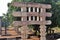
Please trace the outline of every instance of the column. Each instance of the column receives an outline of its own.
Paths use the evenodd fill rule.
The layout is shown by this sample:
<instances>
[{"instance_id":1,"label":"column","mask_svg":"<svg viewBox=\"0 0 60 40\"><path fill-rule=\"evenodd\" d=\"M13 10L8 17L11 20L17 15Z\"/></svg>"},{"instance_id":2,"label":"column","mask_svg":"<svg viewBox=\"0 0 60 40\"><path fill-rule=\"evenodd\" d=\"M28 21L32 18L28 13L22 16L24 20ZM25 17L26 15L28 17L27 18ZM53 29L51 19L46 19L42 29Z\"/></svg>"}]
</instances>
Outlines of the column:
<instances>
[{"instance_id":1,"label":"column","mask_svg":"<svg viewBox=\"0 0 60 40\"><path fill-rule=\"evenodd\" d=\"M40 36L41 34L40 40L46 40L46 29L45 22L45 18L44 14L47 12L45 10L47 9L41 8L41 15L43 16L40 16L41 25L40 26Z\"/></svg>"},{"instance_id":2,"label":"column","mask_svg":"<svg viewBox=\"0 0 60 40\"><path fill-rule=\"evenodd\" d=\"M31 21L31 16L29 16L29 21Z\"/></svg>"},{"instance_id":3,"label":"column","mask_svg":"<svg viewBox=\"0 0 60 40\"><path fill-rule=\"evenodd\" d=\"M37 12L39 12L39 8L37 8Z\"/></svg>"},{"instance_id":4,"label":"column","mask_svg":"<svg viewBox=\"0 0 60 40\"><path fill-rule=\"evenodd\" d=\"M33 21L35 21L35 16L33 16Z\"/></svg>"},{"instance_id":5,"label":"column","mask_svg":"<svg viewBox=\"0 0 60 40\"><path fill-rule=\"evenodd\" d=\"M39 17L37 15L37 21L39 21Z\"/></svg>"},{"instance_id":6,"label":"column","mask_svg":"<svg viewBox=\"0 0 60 40\"><path fill-rule=\"evenodd\" d=\"M22 16L22 21L27 21L27 16Z\"/></svg>"},{"instance_id":7,"label":"column","mask_svg":"<svg viewBox=\"0 0 60 40\"><path fill-rule=\"evenodd\" d=\"M22 16L21 21L23 21L23 17Z\"/></svg>"},{"instance_id":8,"label":"column","mask_svg":"<svg viewBox=\"0 0 60 40\"><path fill-rule=\"evenodd\" d=\"M42 13L46 12L46 9L45 8L41 8L41 12L44 12Z\"/></svg>"},{"instance_id":9,"label":"column","mask_svg":"<svg viewBox=\"0 0 60 40\"><path fill-rule=\"evenodd\" d=\"M42 17L40 17L40 21L43 21Z\"/></svg>"},{"instance_id":10,"label":"column","mask_svg":"<svg viewBox=\"0 0 60 40\"><path fill-rule=\"evenodd\" d=\"M29 7L29 12L31 12L31 7Z\"/></svg>"},{"instance_id":11,"label":"column","mask_svg":"<svg viewBox=\"0 0 60 40\"><path fill-rule=\"evenodd\" d=\"M46 40L46 26L44 25L40 25L40 36L41 34L40 40Z\"/></svg>"},{"instance_id":12,"label":"column","mask_svg":"<svg viewBox=\"0 0 60 40\"><path fill-rule=\"evenodd\" d=\"M33 12L35 12L35 8L33 6Z\"/></svg>"},{"instance_id":13,"label":"column","mask_svg":"<svg viewBox=\"0 0 60 40\"><path fill-rule=\"evenodd\" d=\"M28 25L23 25L22 27L23 33L21 33L22 40L26 40L27 38L28 31L27 26Z\"/></svg>"},{"instance_id":14,"label":"column","mask_svg":"<svg viewBox=\"0 0 60 40\"><path fill-rule=\"evenodd\" d=\"M26 7L21 7L21 12L26 12Z\"/></svg>"},{"instance_id":15,"label":"column","mask_svg":"<svg viewBox=\"0 0 60 40\"><path fill-rule=\"evenodd\" d=\"M23 12L23 8L21 8L21 12Z\"/></svg>"}]
</instances>

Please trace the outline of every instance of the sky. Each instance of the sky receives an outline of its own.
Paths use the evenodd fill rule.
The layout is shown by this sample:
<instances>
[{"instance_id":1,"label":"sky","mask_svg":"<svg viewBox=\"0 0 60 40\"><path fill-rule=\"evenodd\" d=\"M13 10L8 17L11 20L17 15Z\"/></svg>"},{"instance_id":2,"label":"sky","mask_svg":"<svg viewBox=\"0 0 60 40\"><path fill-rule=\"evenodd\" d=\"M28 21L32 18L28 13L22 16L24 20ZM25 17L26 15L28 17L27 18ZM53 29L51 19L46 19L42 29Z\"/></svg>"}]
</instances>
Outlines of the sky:
<instances>
[{"instance_id":1,"label":"sky","mask_svg":"<svg viewBox=\"0 0 60 40\"><path fill-rule=\"evenodd\" d=\"M11 2L13 0L0 0L0 16L2 16L4 12L6 14L8 9L7 4Z\"/></svg>"}]
</instances>

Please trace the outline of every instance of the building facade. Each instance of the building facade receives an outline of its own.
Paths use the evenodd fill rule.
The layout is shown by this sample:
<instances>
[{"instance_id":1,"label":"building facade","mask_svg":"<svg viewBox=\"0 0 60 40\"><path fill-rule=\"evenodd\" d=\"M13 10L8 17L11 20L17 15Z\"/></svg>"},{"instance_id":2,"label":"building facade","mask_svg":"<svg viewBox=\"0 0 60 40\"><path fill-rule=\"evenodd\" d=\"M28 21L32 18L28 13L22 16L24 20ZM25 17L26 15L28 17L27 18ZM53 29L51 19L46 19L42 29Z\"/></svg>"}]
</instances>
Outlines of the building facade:
<instances>
[{"instance_id":1,"label":"building facade","mask_svg":"<svg viewBox=\"0 0 60 40\"><path fill-rule=\"evenodd\" d=\"M29 29L28 26L29 25L41 25L39 26L40 30L40 35L41 37L37 39L40 40L38 39L42 40L46 40L46 26L44 25L48 25L52 23L51 22L50 20L46 21L46 17L51 17L51 13L50 12L46 12L46 10L51 8L51 5L46 4L34 3L29 2L31 3L21 2L12 2L12 4L11 5L18 8L18 10L14 11L12 14L14 17L15 18L13 24L14 27L18 27L17 31L18 30L20 34L20 35L23 40L27 40L28 36L28 34L32 34ZM34 37L34 36L33 35L33 37ZM36 40L36 39L35 38L35 40Z\"/></svg>"}]
</instances>

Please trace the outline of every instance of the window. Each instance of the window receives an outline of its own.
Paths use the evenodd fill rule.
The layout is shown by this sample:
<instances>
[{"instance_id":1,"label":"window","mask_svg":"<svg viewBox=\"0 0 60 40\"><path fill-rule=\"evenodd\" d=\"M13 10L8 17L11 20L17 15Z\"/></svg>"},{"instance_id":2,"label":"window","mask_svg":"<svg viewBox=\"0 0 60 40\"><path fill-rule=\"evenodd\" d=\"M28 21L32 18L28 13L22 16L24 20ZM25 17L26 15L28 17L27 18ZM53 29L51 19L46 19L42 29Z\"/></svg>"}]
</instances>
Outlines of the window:
<instances>
[{"instance_id":1,"label":"window","mask_svg":"<svg viewBox=\"0 0 60 40\"><path fill-rule=\"evenodd\" d=\"M21 21L21 17L15 17L14 20L17 21Z\"/></svg>"},{"instance_id":2,"label":"window","mask_svg":"<svg viewBox=\"0 0 60 40\"><path fill-rule=\"evenodd\" d=\"M51 20L51 18L50 17L46 17L46 20Z\"/></svg>"},{"instance_id":3,"label":"window","mask_svg":"<svg viewBox=\"0 0 60 40\"><path fill-rule=\"evenodd\" d=\"M37 7L35 7L35 12L37 12Z\"/></svg>"},{"instance_id":4,"label":"window","mask_svg":"<svg viewBox=\"0 0 60 40\"><path fill-rule=\"evenodd\" d=\"M30 10L28 9L30 8L26 7L27 10L25 11L27 12Z\"/></svg>"},{"instance_id":5,"label":"window","mask_svg":"<svg viewBox=\"0 0 60 40\"><path fill-rule=\"evenodd\" d=\"M29 21L29 17L27 15L27 21Z\"/></svg>"},{"instance_id":6,"label":"window","mask_svg":"<svg viewBox=\"0 0 60 40\"><path fill-rule=\"evenodd\" d=\"M39 16L39 20L40 22L40 18Z\"/></svg>"},{"instance_id":7,"label":"window","mask_svg":"<svg viewBox=\"0 0 60 40\"><path fill-rule=\"evenodd\" d=\"M35 16L35 22L37 20L37 16Z\"/></svg>"},{"instance_id":8,"label":"window","mask_svg":"<svg viewBox=\"0 0 60 40\"><path fill-rule=\"evenodd\" d=\"M29 16L27 16L27 21L29 21ZM30 20L33 20L33 16L31 16Z\"/></svg>"},{"instance_id":9,"label":"window","mask_svg":"<svg viewBox=\"0 0 60 40\"><path fill-rule=\"evenodd\" d=\"M33 20L33 16L31 16L31 20Z\"/></svg>"},{"instance_id":10,"label":"window","mask_svg":"<svg viewBox=\"0 0 60 40\"><path fill-rule=\"evenodd\" d=\"M16 11L20 11L21 13L21 7L17 7L16 10Z\"/></svg>"},{"instance_id":11,"label":"window","mask_svg":"<svg viewBox=\"0 0 60 40\"><path fill-rule=\"evenodd\" d=\"M41 10L39 7L39 14Z\"/></svg>"},{"instance_id":12,"label":"window","mask_svg":"<svg viewBox=\"0 0 60 40\"><path fill-rule=\"evenodd\" d=\"M50 9L46 9L46 12L50 12Z\"/></svg>"},{"instance_id":13,"label":"window","mask_svg":"<svg viewBox=\"0 0 60 40\"><path fill-rule=\"evenodd\" d=\"M31 7L31 12L33 12L33 7Z\"/></svg>"}]
</instances>

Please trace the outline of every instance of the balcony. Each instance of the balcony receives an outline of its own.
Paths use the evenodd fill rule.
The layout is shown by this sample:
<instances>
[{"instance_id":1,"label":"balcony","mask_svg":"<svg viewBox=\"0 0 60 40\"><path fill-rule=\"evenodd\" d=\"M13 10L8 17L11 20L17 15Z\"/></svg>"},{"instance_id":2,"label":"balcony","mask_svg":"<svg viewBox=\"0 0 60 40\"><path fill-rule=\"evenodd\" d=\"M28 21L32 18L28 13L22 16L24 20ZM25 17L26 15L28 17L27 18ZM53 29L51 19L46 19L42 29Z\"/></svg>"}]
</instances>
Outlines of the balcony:
<instances>
[{"instance_id":1,"label":"balcony","mask_svg":"<svg viewBox=\"0 0 60 40\"><path fill-rule=\"evenodd\" d=\"M44 25L50 25L51 23L51 21L49 20L45 21L14 21L13 24L14 26L18 26L29 25L33 24Z\"/></svg>"},{"instance_id":2,"label":"balcony","mask_svg":"<svg viewBox=\"0 0 60 40\"><path fill-rule=\"evenodd\" d=\"M45 16L50 17L53 15L51 13L47 12L48 13L44 13L32 12L14 12L11 14L15 17L26 16L42 16L47 17Z\"/></svg>"},{"instance_id":3,"label":"balcony","mask_svg":"<svg viewBox=\"0 0 60 40\"><path fill-rule=\"evenodd\" d=\"M42 21L14 21L13 24L15 26L20 26L27 25L36 24L40 25L44 24L45 26L46 22Z\"/></svg>"},{"instance_id":4,"label":"balcony","mask_svg":"<svg viewBox=\"0 0 60 40\"><path fill-rule=\"evenodd\" d=\"M38 12L13 12L12 15L16 17L25 16L40 16Z\"/></svg>"},{"instance_id":5,"label":"balcony","mask_svg":"<svg viewBox=\"0 0 60 40\"><path fill-rule=\"evenodd\" d=\"M36 24L40 24L40 22L38 21L24 21L26 22L22 21L14 21L13 24L15 26L20 26L25 25Z\"/></svg>"},{"instance_id":6,"label":"balcony","mask_svg":"<svg viewBox=\"0 0 60 40\"><path fill-rule=\"evenodd\" d=\"M27 16L27 13L25 12L14 12L11 14L15 17L26 16Z\"/></svg>"},{"instance_id":7,"label":"balcony","mask_svg":"<svg viewBox=\"0 0 60 40\"><path fill-rule=\"evenodd\" d=\"M45 4L36 3L28 2L30 3L22 2L14 2L10 5L17 7L36 7L45 8L49 9L47 8L51 8L51 5Z\"/></svg>"}]
</instances>

